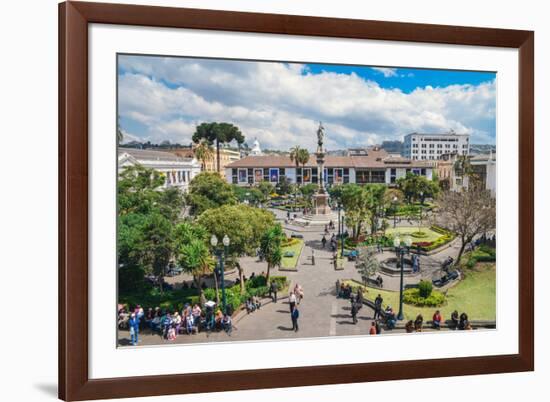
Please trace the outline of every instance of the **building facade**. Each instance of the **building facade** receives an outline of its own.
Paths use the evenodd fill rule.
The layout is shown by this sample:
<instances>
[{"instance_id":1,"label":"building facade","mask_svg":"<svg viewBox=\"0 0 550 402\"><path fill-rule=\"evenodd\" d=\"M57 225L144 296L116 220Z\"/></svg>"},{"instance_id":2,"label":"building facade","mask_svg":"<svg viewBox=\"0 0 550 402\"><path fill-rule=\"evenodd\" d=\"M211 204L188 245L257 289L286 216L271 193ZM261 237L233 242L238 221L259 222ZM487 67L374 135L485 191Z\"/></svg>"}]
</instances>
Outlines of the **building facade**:
<instances>
[{"instance_id":1,"label":"building facade","mask_svg":"<svg viewBox=\"0 0 550 402\"><path fill-rule=\"evenodd\" d=\"M363 184L376 183L394 185L397 179L404 176L409 172L424 176L431 180L434 167L433 162L425 161L415 161L401 157L392 157L384 150L380 148L371 148L360 153L352 152L345 156L337 156L329 155L325 156L324 178L327 185L351 183ZM303 166L297 166L288 155L263 155L257 156L251 155L227 165L225 170L226 180L231 183L241 186L251 186L266 180L274 184L286 179L293 183L303 184L318 183L320 174L314 155L312 154L308 162Z\"/></svg>"},{"instance_id":2,"label":"building facade","mask_svg":"<svg viewBox=\"0 0 550 402\"><path fill-rule=\"evenodd\" d=\"M404 140L402 156L409 159L416 160L435 160L440 159L443 155L453 153L459 155L469 155L470 144L469 143L469 134L458 134L452 132L445 134L428 134L412 133L405 136Z\"/></svg>"},{"instance_id":3,"label":"building facade","mask_svg":"<svg viewBox=\"0 0 550 402\"><path fill-rule=\"evenodd\" d=\"M486 154L482 154L468 157L466 161L468 165L469 174L463 174L459 165L459 157L455 154L449 154L443 155L441 159L437 161L437 175L443 188L454 191L459 191L466 188L470 185L471 177L469 176L474 176L483 185L485 189L489 190L494 197L496 194L496 154L492 153Z\"/></svg>"},{"instance_id":4,"label":"building facade","mask_svg":"<svg viewBox=\"0 0 550 402\"><path fill-rule=\"evenodd\" d=\"M165 180L162 188L178 187L182 192L187 192L190 181L201 172L201 165L195 158L183 158L171 152L118 147L118 173L122 172L124 168L131 166L140 165L146 168L153 169L159 172L164 176Z\"/></svg>"}]
</instances>

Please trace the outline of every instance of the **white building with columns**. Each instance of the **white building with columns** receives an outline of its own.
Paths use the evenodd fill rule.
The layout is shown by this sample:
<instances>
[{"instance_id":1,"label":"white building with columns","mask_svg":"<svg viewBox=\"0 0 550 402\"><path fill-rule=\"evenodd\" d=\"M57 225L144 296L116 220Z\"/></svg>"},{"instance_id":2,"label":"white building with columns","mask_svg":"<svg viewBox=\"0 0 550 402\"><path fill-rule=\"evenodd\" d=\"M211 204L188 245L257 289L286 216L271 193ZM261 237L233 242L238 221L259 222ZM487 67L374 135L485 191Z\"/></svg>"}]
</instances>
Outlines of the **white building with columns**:
<instances>
[{"instance_id":1,"label":"white building with columns","mask_svg":"<svg viewBox=\"0 0 550 402\"><path fill-rule=\"evenodd\" d=\"M118 173L122 172L124 168L129 166L140 165L146 168L153 169L159 172L164 176L165 180L162 188L167 188L174 187L178 188L183 192L187 192L189 183L192 179L201 172L201 164L194 158L183 158L174 154L175 153L146 149L139 149L119 147L118 152Z\"/></svg>"},{"instance_id":2,"label":"white building with columns","mask_svg":"<svg viewBox=\"0 0 550 402\"><path fill-rule=\"evenodd\" d=\"M349 151L347 156L337 156L329 155L325 156L324 176L326 185L352 183L362 184L377 183L395 185L397 179L405 176L408 172L424 176L431 180L435 161L410 160L402 157L390 156L385 150L378 147L372 147L360 153ZM288 155L250 155L227 165L225 170L226 180L231 183L241 186L249 186L265 181L275 184L286 178L292 183L308 184L313 183L318 183L319 174L315 156L312 152L307 164L297 167Z\"/></svg>"}]
</instances>

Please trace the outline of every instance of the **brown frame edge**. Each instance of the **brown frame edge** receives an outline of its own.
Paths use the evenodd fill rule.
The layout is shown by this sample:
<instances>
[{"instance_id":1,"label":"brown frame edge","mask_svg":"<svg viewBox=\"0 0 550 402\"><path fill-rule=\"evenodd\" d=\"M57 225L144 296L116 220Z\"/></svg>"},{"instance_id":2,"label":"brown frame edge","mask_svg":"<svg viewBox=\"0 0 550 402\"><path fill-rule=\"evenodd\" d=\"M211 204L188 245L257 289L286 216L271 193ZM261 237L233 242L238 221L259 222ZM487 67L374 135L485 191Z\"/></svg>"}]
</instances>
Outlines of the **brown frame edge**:
<instances>
[{"instance_id":1,"label":"brown frame edge","mask_svg":"<svg viewBox=\"0 0 550 402\"><path fill-rule=\"evenodd\" d=\"M59 399L78 400L145 396L345 383L527 371L534 370L534 85L534 32L526 31L313 17L160 7L97 3L64 2L59 5L59 285ZM88 85L88 23L98 23L283 34L503 47L519 48L519 225L522 235L519 239L519 354L510 355L287 368L90 380L88 376Z\"/></svg>"}]
</instances>

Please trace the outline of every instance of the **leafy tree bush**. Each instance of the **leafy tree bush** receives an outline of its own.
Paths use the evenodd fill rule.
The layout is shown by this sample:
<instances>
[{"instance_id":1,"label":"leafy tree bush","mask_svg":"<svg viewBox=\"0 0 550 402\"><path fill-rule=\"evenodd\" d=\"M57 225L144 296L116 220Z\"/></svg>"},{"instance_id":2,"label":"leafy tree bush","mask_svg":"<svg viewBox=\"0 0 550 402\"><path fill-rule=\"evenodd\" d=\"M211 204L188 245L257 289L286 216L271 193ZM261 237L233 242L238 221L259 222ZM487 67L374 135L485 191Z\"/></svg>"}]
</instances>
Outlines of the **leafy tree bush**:
<instances>
[{"instance_id":1,"label":"leafy tree bush","mask_svg":"<svg viewBox=\"0 0 550 402\"><path fill-rule=\"evenodd\" d=\"M419 296L423 298L428 298L431 294L433 289L433 285L430 281L422 280L421 279L418 286Z\"/></svg>"},{"instance_id":2,"label":"leafy tree bush","mask_svg":"<svg viewBox=\"0 0 550 402\"><path fill-rule=\"evenodd\" d=\"M438 291L434 291L427 297L421 297L419 288L412 288L404 291L403 295L403 299L404 303L414 305L420 307L440 307L445 303L446 299L444 294Z\"/></svg>"},{"instance_id":3,"label":"leafy tree bush","mask_svg":"<svg viewBox=\"0 0 550 402\"><path fill-rule=\"evenodd\" d=\"M202 172L193 178L189 185L189 190L185 197L187 204L190 208L190 214L195 216L199 215L205 211L210 209L217 208L224 205L233 205L237 203L237 199L235 193L231 184L227 183L225 179L218 174L213 172Z\"/></svg>"}]
</instances>

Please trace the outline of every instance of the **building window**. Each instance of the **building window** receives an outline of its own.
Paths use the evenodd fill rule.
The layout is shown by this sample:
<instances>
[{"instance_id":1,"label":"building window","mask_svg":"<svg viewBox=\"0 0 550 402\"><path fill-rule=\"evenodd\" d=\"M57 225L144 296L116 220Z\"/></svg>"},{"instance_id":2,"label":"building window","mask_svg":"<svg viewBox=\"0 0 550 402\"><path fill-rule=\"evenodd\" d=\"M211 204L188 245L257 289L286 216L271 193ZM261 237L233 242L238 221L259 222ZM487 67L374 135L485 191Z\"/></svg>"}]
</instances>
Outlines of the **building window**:
<instances>
[{"instance_id":1,"label":"building window","mask_svg":"<svg viewBox=\"0 0 550 402\"><path fill-rule=\"evenodd\" d=\"M396 176L397 176L396 172L396 168L391 168L390 171L390 181L391 183L395 183L396 181Z\"/></svg>"},{"instance_id":2,"label":"building window","mask_svg":"<svg viewBox=\"0 0 550 402\"><path fill-rule=\"evenodd\" d=\"M248 182L247 177L247 169L238 169L238 183L246 183Z\"/></svg>"},{"instance_id":3,"label":"building window","mask_svg":"<svg viewBox=\"0 0 550 402\"><path fill-rule=\"evenodd\" d=\"M269 181L273 183L278 183L279 179L279 169L277 168L270 168L269 171Z\"/></svg>"},{"instance_id":4,"label":"building window","mask_svg":"<svg viewBox=\"0 0 550 402\"><path fill-rule=\"evenodd\" d=\"M254 181L255 183L259 183L263 181L263 169L254 169Z\"/></svg>"},{"instance_id":5,"label":"building window","mask_svg":"<svg viewBox=\"0 0 550 402\"><path fill-rule=\"evenodd\" d=\"M303 169L303 183L311 183L312 177L311 168L307 168Z\"/></svg>"},{"instance_id":6,"label":"building window","mask_svg":"<svg viewBox=\"0 0 550 402\"><path fill-rule=\"evenodd\" d=\"M358 169L356 172L356 184L379 183L385 183L385 170L376 170Z\"/></svg>"},{"instance_id":7,"label":"building window","mask_svg":"<svg viewBox=\"0 0 550 402\"><path fill-rule=\"evenodd\" d=\"M343 182L343 169L341 168L335 168L337 169L333 169L333 183L338 184L344 183Z\"/></svg>"}]
</instances>

